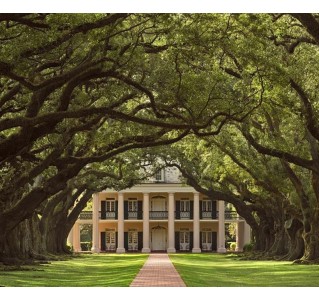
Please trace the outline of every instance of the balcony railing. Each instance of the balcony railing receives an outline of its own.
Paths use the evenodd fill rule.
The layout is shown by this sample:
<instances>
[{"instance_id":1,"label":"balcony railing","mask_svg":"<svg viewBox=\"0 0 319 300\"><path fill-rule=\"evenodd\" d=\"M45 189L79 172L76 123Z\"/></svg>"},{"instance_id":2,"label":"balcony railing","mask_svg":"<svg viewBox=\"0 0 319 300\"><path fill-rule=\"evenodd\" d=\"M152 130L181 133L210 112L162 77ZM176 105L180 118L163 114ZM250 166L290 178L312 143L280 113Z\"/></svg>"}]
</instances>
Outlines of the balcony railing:
<instances>
[{"instance_id":1,"label":"balcony railing","mask_svg":"<svg viewBox=\"0 0 319 300\"><path fill-rule=\"evenodd\" d=\"M100 212L100 219L104 220L109 219L117 219L117 212L113 211L114 212Z\"/></svg>"},{"instance_id":2,"label":"balcony railing","mask_svg":"<svg viewBox=\"0 0 319 300\"><path fill-rule=\"evenodd\" d=\"M125 215L125 219L134 220L142 219L143 217L143 212L141 211L131 211L127 212L127 218Z\"/></svg>"},{"instance_id":3,"label":"balcony railing","mask_svg":"<svg viewBox=\"0 0 319 300\"><path fill-rule=\"evenodd\" d=\"M151 220L155 220L168 219L168 211L150 211L149 213L149 217Z\"/></svg>"},{"instance_id":4,"label":"balcony railing","mask_svg":"<svg viewBox=\"0 0 319 300\"><path fill-rule=\"evenodd\" d=\"M82 220L91 220L92 218L92 211L82 211L79 216L79 219Z\"/></svg>"},{"instance_id":5,"label":"balcony railing","mask_svg":"<svg viewBox=\"0 0 319 300\"><path fill-rule=\"evenodd\" d=\"M237 212L231 211L225 211L225 220L235 220L242 219L242 217L238 216Z\"/></svg>"},{"instance_id":6,"label":"balcony railing","mask_svg":"<svg viewBox=\"0 0 319 300\"><path fill-rule=\"evenodd\" d=\"M218 211L201 211L200 215L201 217L201 219L218 219Z\"/></svg>"},{"instance_id":7,"label":"balcony railing","mask_svg":"<svg viewBox=\"0 0 319 300\"><path fill-rule=\"evenodd\" d=\"M150 211L150 216L149 214L150 219L155 220L164 219L168 219L168 211ZM210 211L201 211L201 219L207 219L205 220L214 219L219 219L219 211L214 212ZM99 218L103 220L113 220L117 219L117 212L99 212ZM135 212L128 212L126 219L133 220L143 219L143 211L137 211ZM175 219L191 219L191 212L187 211L175 211ZM238 216L237 212L231 211L225 211L225 220L235 220L242 219L242 217ZM93 211L82 211L79 216L79 220L92 220L93 216Z\"/></svg>"}]
</instances>

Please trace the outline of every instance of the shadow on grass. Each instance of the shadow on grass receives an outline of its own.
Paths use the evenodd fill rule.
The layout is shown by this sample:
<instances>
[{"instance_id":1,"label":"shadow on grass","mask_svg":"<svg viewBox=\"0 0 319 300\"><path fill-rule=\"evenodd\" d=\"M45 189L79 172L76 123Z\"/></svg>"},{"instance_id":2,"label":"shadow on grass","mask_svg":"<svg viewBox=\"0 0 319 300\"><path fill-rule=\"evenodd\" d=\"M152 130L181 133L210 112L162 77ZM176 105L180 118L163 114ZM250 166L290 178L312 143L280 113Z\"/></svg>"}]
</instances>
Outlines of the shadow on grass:
<instances>
[{"instance_id":1,"label":"shadow on grass","mask_svg":"<svg viewBox=\"0 0 319 300\"><path fill-rule=\"evenodd\" d=\"M55 261L48 265L27 271L23 270L0 272L0 285L5 286L12 286L17 287L21 286L52 287L106 287L110 286L117 287L121 287L128 286L142 267L147 257L145 254L128 255L124 254L120 255L116 254L100 254L98 255L82 255L74 259L63 261Z\"/></svg>"},{"instance_id":2,"label":"shadow on grass","mask_svg":"<svg viewBox=\"0 0 319 300\"><path fill-rule=\"evenodd\" d=\"M195 254L177 255L175 254L170 256L177 270L180 274L187 286L196 287L232 287L236 286L251 287L302 287L319 286L319 271L316 265L294 265L290 262L268 261L240 261L236 255L206 254Z\"/></svg>"}]
</instances>

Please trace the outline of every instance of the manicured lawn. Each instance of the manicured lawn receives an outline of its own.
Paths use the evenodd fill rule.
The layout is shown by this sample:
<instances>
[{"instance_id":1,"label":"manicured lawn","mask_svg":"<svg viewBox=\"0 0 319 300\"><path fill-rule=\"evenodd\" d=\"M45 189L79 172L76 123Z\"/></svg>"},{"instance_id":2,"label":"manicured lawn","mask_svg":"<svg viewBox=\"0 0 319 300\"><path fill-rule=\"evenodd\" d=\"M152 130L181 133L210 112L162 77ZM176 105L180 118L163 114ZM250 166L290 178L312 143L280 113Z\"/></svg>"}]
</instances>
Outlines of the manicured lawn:
<instances>
[{"instance_id":1,"label":"manicured lawn","mask_svg":"<svg viewBox=\"0 0 319 300\"><path fill-rule=\"evenodd\" d=\"M129 286L132 281L143 265L148 256L144 254L99 254L97 255L89 254L87 255L80 255L79 257L64 261L57 261L47 265L27 267L28 271L0 271L0 286L17 287L125 287Z\"/></svg>"},{"instance_id":2,"label":"manicured lawn","mask_svg":"<svg viewBox=\"0 0 319 300\"><path fill-rule=\"evenodd\" d=\"M319 287L319 265L294 265L290 262L266 261L247 261L239 260L236 255L206 254L171 254L170 257L177 270L188 287Z\"/></svg>"}]
</instances>

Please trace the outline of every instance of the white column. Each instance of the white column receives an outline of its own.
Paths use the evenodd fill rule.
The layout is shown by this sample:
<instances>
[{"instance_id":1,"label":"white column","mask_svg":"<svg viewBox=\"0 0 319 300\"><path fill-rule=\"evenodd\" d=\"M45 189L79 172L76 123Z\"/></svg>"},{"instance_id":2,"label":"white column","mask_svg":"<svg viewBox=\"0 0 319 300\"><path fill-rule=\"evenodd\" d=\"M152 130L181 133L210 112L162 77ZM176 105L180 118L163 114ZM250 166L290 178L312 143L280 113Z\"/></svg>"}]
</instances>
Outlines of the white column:
<instances>
[{"instance_id":1,"label":"white column","mask_svg":"<svg viewBox=\"0 0 319 300\"><path fill-rule=\"evenodd\" d=\"M149 253L150 251L149 240L150 242L149 233L149 195L148 193L144 193L143 196L143 245L142 252L145 253Z\"/></svg>"},{"instance_id":2,"label":"white column","mask_svg":"<svg viewBox=\"0 0 319 300\"><path fill-rule=\"evenodd\" d=\"M94 253L98 253L100 252L99 241L99 200L98 193L94 193L96 194L93 194L93 210L92 223L93 221L92 228L92 246L91 251Z\"/></svg>"},{"instance_id":3,"label":"white column","mask_svg":"<svg viewBox=\"0 0 319 300\"><path fill-rule=\"evenodd\" d=\"M244 221L244 239L243 243L244 245L247 244L251 243L251 227L248 225L246 221Z\"/></svg>"},{"instance_id":4,"label":"white column","mask_svg":"<svg viewBox=\"0 0 319 300\"><path fill-rule=\"evenodd\" d=\"M218 222L218 245L217 252L221 253L225 253L226 252L225 243L225 208L224 201L218 201L218 213L219 217Z\"/></svg>"},{"instance_id":5,"label":"white column","mask_svg":"<svg viewBox=\"0 0 319 300\"><path fill-rule=\"evenodd\" d=\"M125 253L124 242L124 194L122 193L118 193L118 246L116 252L119 253Z\"/></svg>"},{"instance_id":6,"label":"white column","mask_svg":"<svg viewBox=\"0 0 319 300\"><path fill-rule=\"evenodd\" d=\"M168 214L168 247L167 252L170 253L174 253L176 252L175 245L175 230L174 226L175 220L175 208L174 197L174 193L169 193L169 197Z\"/></svg>"},{"instance_id":7,"label":"white column","mask_svg":"<svg viewBox=\"0 0 319 300\"><path fill-rule=\"evenodd\" d=\"M200 215L199 198L199 194L197 191L195 194L194 192L194 196L193 215L193 247L192 252L195 253L199 253L201 252L200 245L200 236L199 238L200 232Z\"/></svg>"},{"instance_id":8,"label":"white column","mask_svg":"<svg viewBox=\"0 0 319 300\"><path fill-rule=\"evenodd\" d=\"M73 246L73 227L72 227L68 235L67 241L67 245L69 246Z\"/></svg>"},{"instance_id":9,"label":"white column","mask_svg":"<svg viewBox=\"0 0 319 300\"><path fill-rule=\"evenodd\" d=\"M81 251L80 238L80 224L77 222L76 222L73 227L73 248L74 252L79 252Z\"/></svg>"},{"instance_id":10,"label":"white column","mask_svg":"<svg viewBox=\"0 0 319 300\"><path fill-rule=\"evenodd\" d=\"M239 251L239 252L243 251L244 241L244 222L242 221L237 221L236 228L236 247L235 251Z\"/></svg>"}]
</instances>

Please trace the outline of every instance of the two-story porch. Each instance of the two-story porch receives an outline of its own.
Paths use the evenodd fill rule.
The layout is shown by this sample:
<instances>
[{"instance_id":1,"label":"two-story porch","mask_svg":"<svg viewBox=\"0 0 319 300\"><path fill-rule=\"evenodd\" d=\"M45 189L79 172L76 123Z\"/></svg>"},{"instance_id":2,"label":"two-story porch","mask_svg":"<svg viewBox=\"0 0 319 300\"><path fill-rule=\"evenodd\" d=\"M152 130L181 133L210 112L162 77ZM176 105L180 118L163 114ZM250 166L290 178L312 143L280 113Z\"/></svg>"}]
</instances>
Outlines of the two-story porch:
<instances>
[{"instance_id":1,"label":"two-story porch","mask_svg":"<svg viewBox=\"0 0 319 300\"><path fill-rule=\"evenodd\" d=\"M224 202L211 200L195 191L193 188L176 184L157 185L153 184L146 184L127 190L117 192L110 190L93 195L93 212L82 212L73 229L73 246L75 251L81 251L79 231L80 224L92 224L92 252L109 251L115 251L119 253L129 251L140 251L144 252L157 251L173 252L178 251L190 251L194 252L209 251L225 252L225 223L235 222L237 227L237 250L240 251L245 243L249 241L249 227L235 212L224 210Z\"/></svg>"}]
</instances>

